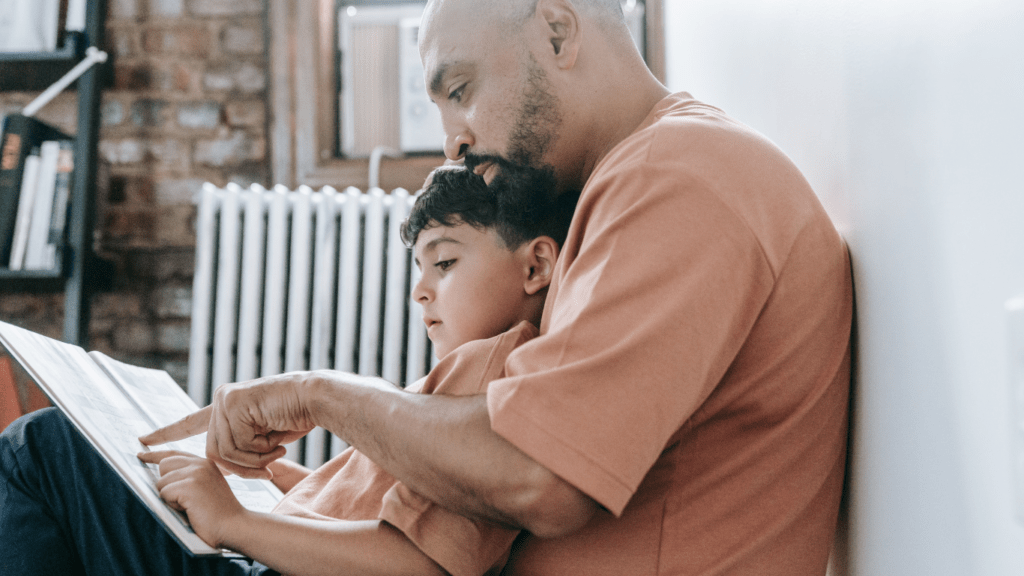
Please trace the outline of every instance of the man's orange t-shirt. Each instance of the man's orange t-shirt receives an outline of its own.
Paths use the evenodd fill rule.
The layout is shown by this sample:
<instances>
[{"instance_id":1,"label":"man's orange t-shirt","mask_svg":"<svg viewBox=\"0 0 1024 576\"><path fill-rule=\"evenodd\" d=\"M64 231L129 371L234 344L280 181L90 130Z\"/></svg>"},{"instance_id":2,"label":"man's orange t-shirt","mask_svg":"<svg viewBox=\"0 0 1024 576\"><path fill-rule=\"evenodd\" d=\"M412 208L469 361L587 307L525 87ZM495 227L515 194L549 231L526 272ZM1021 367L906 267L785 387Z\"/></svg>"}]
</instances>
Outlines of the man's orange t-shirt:
<instances>
[{"instance_id":1,"label":"man's orange t-shirt","mask_svg":"<svg viewBox=\"0 0 1024 576\"><path fill-rule=\"evenodd\" d=\"M517 539L504 575L819 575L825 572L843 484L847 438L853 288L846 247L809 185L788 158L762 136L682 92L662 99L636 131L603 157L584 187L546 302L540 336L513 351L506 364L507 377L491 383L487 393L493 430L604 506L583 530L560 539L539 539L525 532Z\"/></svg>"},{"instance_id":2,"label":"man's orange t-shirt","mask_svg":"<svg viewBox=\"0 0 1024 576\"><path fill-rule=\"evenodd\" d=\"M275 508L275 513L325 520L385 520L403 532L427 555L455 576L475 576L499 572L507 559L512 544L519 532L481 521L470 520L430 501L409 489L359 451L350 448L317 469L295 486ZM512 350L537 335L537 328L528 322L523 322L506 332L493 338L466 343L441 360L416 391L427 394L471 395L484 393L489 383L504 376L504 363Z\"/></svg>"}]
</instances>

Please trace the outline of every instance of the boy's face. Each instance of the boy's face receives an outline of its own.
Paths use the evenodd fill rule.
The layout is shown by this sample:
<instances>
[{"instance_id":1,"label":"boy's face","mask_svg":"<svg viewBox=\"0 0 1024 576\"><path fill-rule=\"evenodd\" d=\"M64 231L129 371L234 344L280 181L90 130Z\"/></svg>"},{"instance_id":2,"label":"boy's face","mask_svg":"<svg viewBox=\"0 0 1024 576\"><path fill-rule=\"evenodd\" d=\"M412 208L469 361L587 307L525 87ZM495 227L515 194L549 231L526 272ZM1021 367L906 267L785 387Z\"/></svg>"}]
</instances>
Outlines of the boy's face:
<instances>
[{"instance_id":1,"label":"boy's face","mask_svg":"<svg viewBox=\"0 0 1024 576\"><path fill-rule=\"evenodd\" d=\"M442 358L460 345L473 340L493 337L530 318L529 307L525 304L527 297L523 282L529 266L516 251L510 251L494 231L461 223L455 226L437 226L421 231L414 246L414 257L423 274L412 292L413 299L422 305L424 322L438 358Z\"/></svg>"}]
</instances>

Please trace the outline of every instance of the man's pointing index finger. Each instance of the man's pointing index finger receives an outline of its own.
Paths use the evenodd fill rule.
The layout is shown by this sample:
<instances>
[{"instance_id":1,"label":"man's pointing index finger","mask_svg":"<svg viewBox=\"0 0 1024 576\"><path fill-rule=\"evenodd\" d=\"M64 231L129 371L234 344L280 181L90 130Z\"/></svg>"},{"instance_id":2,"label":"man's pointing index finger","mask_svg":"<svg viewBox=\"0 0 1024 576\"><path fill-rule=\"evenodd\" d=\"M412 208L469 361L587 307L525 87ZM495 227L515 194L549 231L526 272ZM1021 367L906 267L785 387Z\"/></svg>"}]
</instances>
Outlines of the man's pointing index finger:
<instances>
[{"instance_id":1,"label":"man's pointing index finger","mask_svg":"<svg viewBox=\"0 0 1024 576\"><path fill-rule=\"evenodd\" d=\"M146 445L157 445L179 440L200 434L207 431L212 408L212 404L184 417L178 421L140 437L139 440Z\"/></svg>"}]
</instances>

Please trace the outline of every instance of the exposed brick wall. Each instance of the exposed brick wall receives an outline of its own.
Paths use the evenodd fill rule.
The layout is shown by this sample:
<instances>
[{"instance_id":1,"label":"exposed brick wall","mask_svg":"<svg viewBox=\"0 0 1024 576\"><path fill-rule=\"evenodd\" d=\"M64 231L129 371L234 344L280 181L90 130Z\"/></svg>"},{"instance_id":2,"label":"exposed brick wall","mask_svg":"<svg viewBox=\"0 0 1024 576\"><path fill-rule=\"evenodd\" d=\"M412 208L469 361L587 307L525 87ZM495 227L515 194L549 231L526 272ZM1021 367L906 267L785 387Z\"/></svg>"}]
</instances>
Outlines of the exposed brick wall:
<instances>
[{"instance_id":1,"label":"exposed brick wall","mask_svg":"<svg viewBox=\"0 0 1024 576\"><path fill-rule=\"evenodd\" d=\"M267 137L267 61L264 40L264 2L260 0L109 0L106 49L112 55L113 85L104 88L99 154L109 175L106 188L97 200L97 247L100 254L114 265L114 275L94 297L89 347L136 364L166 369L183 384L186 378L193 263L195 205L192 197L205 180L221 185L231 182L269 184ZM0 318L58 338L62 331L63 295L0 292ZM41 112L39 117L74 133L77 102L72 94L63 94ZM0 93L0 111L16 111L29 102L34 94Z\"/></svg>"}]
</instances>

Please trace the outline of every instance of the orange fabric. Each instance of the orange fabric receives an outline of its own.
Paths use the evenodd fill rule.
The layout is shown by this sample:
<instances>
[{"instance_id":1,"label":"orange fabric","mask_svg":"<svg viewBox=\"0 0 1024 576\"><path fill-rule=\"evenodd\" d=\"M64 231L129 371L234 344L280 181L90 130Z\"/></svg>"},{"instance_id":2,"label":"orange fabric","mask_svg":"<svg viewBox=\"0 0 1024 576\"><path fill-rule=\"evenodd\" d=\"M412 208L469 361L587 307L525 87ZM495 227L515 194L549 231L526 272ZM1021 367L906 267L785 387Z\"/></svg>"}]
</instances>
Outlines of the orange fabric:
<instances>
[{"instance_id":1,"label":"orange fabric","mask_svg":"<svg viewBox=\"0 0 1024 576\"><path fill-rule=\"evenodd\" d=\"M516 542L504 574L824 575L844 476L849 384L852 280L844 243L800 172L773 144L719 111L680 93L660 101L642 125L599 163L584 189L548 295L540 336L514 351L505 365L508 377L490 384L487 400L494 430L605 507L580 533L544 541L525 534Z\"/></svg>"},{"instance_id":2,"label":"orange fabric","mask_svg":"<svg viewBox=\"0 0 1024 576\"><path fill-rule=\"evenodd\" d=\"M23 414L18 396L17 390L13 375L9 358L0 357L0 430L4 429L12 422Z\"/></svg>"},{"instance_id":3,"label":"orange fabric","mask_svg":"<svg viewBox=\"0 0 1024 576\"><path fill-rule=\"evenodd\" d=\"M411 491L361 453L350 448L316 470L292 489L274 510L278 513L327 520L333 519L354 520L382 519L400 529L425 553L453 575L479 575L490 571L499 572L507 559L511 545L518 533L484 522L473 521L445 509ZM513 349L537 335L537 328L526 321L507 332L490 339L467 343L443 358L425 380L419 392L429 394L470 395L484 393L489 382L504 376L504 362Z\"/></svg>"}]
</instances>

